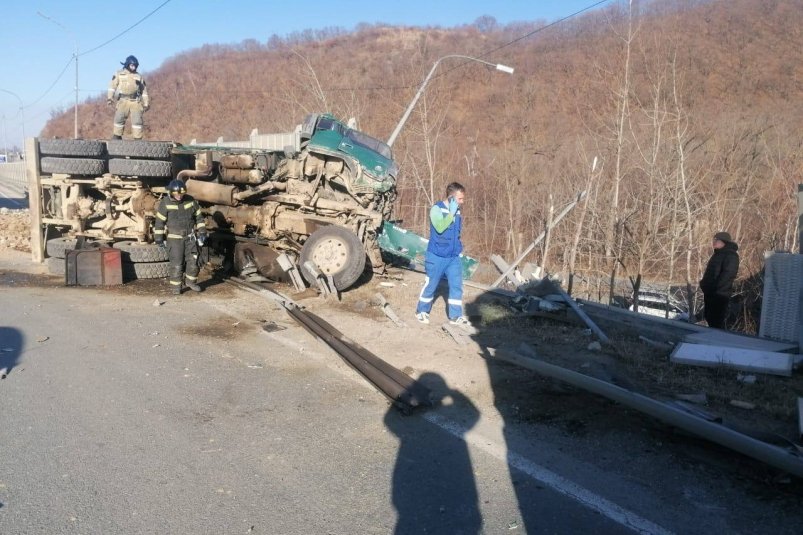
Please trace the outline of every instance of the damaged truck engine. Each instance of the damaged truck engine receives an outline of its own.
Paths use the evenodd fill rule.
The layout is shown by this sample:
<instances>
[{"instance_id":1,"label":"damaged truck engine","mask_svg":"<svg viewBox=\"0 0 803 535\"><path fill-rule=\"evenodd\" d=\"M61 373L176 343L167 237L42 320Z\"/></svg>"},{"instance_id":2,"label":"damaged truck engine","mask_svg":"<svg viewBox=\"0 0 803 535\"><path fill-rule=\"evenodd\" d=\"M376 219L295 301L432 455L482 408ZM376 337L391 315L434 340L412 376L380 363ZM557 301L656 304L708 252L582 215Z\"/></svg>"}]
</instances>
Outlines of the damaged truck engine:
<instances>
[{"instance_id":1,"label":"damaged truck engine","mask_svg":"<svg viewBox=\"0 0 803 535\"><path fill-rule=\"evenodd\" d=\"M353 286L368 265L376 273L386 268L379 246L383 223L390 219L396 195L397 168L388 145L353 128L328 114L311 114L292 133L256 135L248 142L193 144L134 140L80 140L50 139L34 140L36 155L36 186L39 191L42 237L48 257L59 258L81 238L121 249L124 261L124 274L132 278L158 278L166 274L167 260L164 250L153 243L153 221L158 203L172 178L184 180L188 193L200 203L210 234L208 253L225 266L240 270L249 265L268 278L278 278L282 273L277 260L281 254L291 258L309 284L315 276L303 266L311 262L341 290Z\"/></svg>"}]
</instances>

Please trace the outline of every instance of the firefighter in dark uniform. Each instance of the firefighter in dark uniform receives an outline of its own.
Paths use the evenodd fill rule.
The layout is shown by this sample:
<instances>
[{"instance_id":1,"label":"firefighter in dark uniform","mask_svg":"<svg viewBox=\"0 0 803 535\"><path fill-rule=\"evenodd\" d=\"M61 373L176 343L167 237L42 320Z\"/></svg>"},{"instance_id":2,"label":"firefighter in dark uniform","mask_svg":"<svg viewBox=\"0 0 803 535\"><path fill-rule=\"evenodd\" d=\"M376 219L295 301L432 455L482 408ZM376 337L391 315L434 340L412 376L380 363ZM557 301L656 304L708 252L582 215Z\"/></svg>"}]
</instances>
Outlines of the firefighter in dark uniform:
<instances>
[{"instance_id":1,"label":"firefighter in dark uniform","mask_svg":"<svg viewBox=\"0 0 803 535\"><path fill-rule=\"evenodd\" d=\"M200 269L195 256L198 252L197 245L203 245L207 235L206 227L198 202L186 193L186 187L183 181L175 179L168 184L168 196L162 198L158 206L154 228L154 237L157 244L163 245L166 239L169 261L170 261L169 276L172 293L180 295L185 276L187 288L197 292L202 291L197 281Z\"/></svg>"}]
</instances>

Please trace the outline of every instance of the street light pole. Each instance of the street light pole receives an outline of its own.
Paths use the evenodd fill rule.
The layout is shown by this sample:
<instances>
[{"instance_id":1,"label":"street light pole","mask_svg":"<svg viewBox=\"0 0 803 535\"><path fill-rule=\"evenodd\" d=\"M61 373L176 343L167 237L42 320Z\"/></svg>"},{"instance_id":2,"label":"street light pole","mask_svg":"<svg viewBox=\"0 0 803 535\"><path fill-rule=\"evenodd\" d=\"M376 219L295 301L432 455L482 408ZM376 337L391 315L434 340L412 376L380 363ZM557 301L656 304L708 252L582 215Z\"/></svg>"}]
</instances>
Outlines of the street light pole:
<instances>
[{"instance_id":1,"label":"street light pole","mask_svg":"<svg viewBox=\"0 0 803 535\"><path fill-rule=\"evenodd\" d=\"M509 74L513 74L514 68L504 65L491 63L481 59L463 55L448 55L440 58L436 61L428 74L422 83L387 142L387 146L392 146L394 142L417 102L441 61L448 58L460 58L478 62L495 68L495 69Z\"/></svg>"},{"instance_id":2,"label":"street light pole","mask_svg":"<svg viewBox=\"0 0 803 535\"><path fill-rule=\"evenodd\" d=\"M75 95L74 116L74 138L78 140L78 95L79 91L78 80L78 60L79 56L78 51L78 43L73 33L63 25L54 19L38 11L37 14L43 18L50 21L64 30L73 41L74 47L73 57L75 62L75 80L74 91Z\"/></svg>"},{"instance_id":3,"label":"street light pole","mask_svg":"<svg viewBox=\"0 0 803 535\"><path fill-rule=\"evenodd\" d=\"M21 98L15 93L11 91L4 89L0 89L0 91L11 95L15 97L18 101L20 106L19 109L21 114L22 124L23 143L22 144L23 153L23 157L25 157L25 146L26 144L25 139L26 135L25 130L25 123L24 106Z\"/></svg>"}]
</instances>

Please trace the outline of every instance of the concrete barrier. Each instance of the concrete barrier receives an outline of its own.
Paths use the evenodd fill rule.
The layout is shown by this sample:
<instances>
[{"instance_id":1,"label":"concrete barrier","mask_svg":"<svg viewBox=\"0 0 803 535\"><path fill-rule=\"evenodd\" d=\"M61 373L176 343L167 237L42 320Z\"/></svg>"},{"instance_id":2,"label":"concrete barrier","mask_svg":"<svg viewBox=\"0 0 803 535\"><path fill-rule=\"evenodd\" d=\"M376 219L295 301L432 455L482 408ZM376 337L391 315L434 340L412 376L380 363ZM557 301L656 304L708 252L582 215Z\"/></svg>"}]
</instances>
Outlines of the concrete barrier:
<instances>
[{"instance_id":1,"label":"concrete barrier","mask_svg":"<svg viewBox=\"0 0 803 535\"><path fill-rule=\"evenodd\" d=\"M4 185L12 187L16 190L24 191L27 185L25 162L21 160L20 162L6 163L0 163L0 182Z\"/></svg>"}]
</instances>

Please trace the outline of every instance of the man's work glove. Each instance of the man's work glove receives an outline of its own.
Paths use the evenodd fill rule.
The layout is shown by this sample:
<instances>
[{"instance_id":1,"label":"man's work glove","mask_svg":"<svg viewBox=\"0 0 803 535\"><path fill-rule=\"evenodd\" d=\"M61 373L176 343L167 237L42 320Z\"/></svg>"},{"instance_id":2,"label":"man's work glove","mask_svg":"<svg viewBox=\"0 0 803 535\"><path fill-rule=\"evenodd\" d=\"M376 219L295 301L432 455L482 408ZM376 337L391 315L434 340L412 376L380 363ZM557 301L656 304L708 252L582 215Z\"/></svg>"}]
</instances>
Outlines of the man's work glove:
<instances>
[{"instance_id":1,"label":"man's work glove","mask_svg":"<svg viewBox=\"0 0 803 535\"><path fill-rule=\"evenodd\" d=\"M196 235L196 239L199 246L203 247L206 241L208 236L206 232L204 231L198 231Z\"/></svg>"},{"instance_id":2,"label":"man's work glove","mask_svg":"<svg viewBox=\"0 0 803 535\"><path fill-rule=\"evenodd\" d=\"M450 215L455 215L458 209L458 204L454 197L450 197L449 199L449 203L448 207Z\"/></svg>"}]
</instances>

